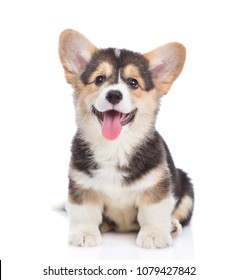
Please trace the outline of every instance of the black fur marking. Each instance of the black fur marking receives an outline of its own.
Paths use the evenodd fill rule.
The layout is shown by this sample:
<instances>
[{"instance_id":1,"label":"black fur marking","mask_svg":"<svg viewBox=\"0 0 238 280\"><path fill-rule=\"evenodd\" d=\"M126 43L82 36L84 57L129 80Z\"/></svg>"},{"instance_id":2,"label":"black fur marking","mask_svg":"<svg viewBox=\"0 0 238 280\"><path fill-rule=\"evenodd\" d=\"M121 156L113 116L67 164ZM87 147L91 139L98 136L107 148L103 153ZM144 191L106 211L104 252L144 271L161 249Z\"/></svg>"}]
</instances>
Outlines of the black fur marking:
<instances>
[{"instance_id":1,"label":"black fur marking","mask_svg":"<svg viewBox=\"0 0 238 280\"><path fill-rule=\"evenodd\" d=\"M111 220L109 217L104 214L103 215L103 222L104 222L110 226L111 229L112 227L113 231L114 229L115 231L118 226L115 221Z\"/></svg>"},{"instance_id":2,"label":"black fur marking","mask_svg":"<svg viewBox=\"0 0 238 280\"><path fill-rule=\"evenodd\" d=\"M92 171L98 169L99 166L97 162L95 161L93 152L92 152L88 143L84 140L77 134L74 138L72 142L72 146L71 151L72 154L71 159L71 163L72 167L73 167L79 171L84 171L87 175L92 176Z\"/></svg>"},{"instance_id":3,"label":"black fur marking","mask_svg":"<svg viewBox=\"0 0 238 280\"><path fill-rule=\"evenodd\" d=\"M148 91L154 88L154 84L152 80L151 74L149 70L149 64L145 57L141 54L124 49L120 50L120 55L118 58L115 54L115 49L111 48L106 49L102 49L95 53L82 74L81 77L82 80L85 85L89 83L92 75L100 64L105 61L112 65L114 72L111 78L109 83L114 84L118 83L119 73L128 65L133 65L137 67L144 82L145 86L145 90ZM121 77L123 80L123 75ZM125 83L127 81L124 79Z\"/></svg>"},{"instance_id":4,"label":"black fur marking","mask_svg":"<svg viewBox=\"0 0 238 280\"><path fill-rule=\"evenodd\" d=\"M75 191L77 188L78 190L78 188L73 180L69 179L68 192L68 194L71 200L78 203L82 203L82 198L79 192Z\"/></svg>"},{"instance_id":5,"label":"black fur marking","mask_svg":"<svg viewBox=\"0 0 238 280\"><path fill-rule=\"evenodd\" d=\"M151 170L160 164L164 161L164 154L163 147L161 141L160 135L155 131L151 138L146 138L144 142L140 145L142 146L137 147L133 155L131 156L129 165L124 167L118 168L120 169L124 172L128 173L126 174L128 175L124 177L125 184L129 184L138 179L139 179Z\"/></svg>"},{"instance_id":6,"label":"black fur marking","mask_svg":"<svg viewBox=\"0 0 238 280\"><path fill-rule=\"evenodd\" d=\"M121 49L120 62L120 67L123 68L126 66L131 64L136 66L138 69L142 78L143 78L145 85L145 90L148 91L155 87L149 70L149 64L145 57L142 55L138 53L130 51L123 49L122 51Z\"/></svg>"},{"instance_id":7,"label":"black fur marking","mask_svg":"<svg viewBox=\"0 0 238 280\"><path fill-rule=\"evenodd\" d=\"M114 49L113 48L110 48L106 49L102 49L97 52L93 55L84 72L82 73L81 78L83 82L85 85L89 83L90 82L90 78L97 68L102 62L107 62L113 66L113 69L118 69L118 63L115 57ZM116 83L118 80L118 73L115 73L113 79L112 78L112 83Z\"/></svg>"}]
</instances>

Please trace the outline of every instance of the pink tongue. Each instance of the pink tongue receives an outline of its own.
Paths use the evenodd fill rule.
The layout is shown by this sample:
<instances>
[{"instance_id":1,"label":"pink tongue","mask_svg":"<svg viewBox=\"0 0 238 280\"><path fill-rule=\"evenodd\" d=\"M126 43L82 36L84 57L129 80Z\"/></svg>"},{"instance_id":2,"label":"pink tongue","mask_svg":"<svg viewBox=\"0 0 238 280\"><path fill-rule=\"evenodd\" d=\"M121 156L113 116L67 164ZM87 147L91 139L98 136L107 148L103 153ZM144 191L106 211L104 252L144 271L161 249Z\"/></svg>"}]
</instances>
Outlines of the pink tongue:
<instances>
[{"instance_id":1,"label":"pink tongue","mask_svg":"<svg viewBox=\"0 0 238 280\"><path fill-rule=\"evenodd\" d=\"M103 124L102 125L102 135L108 140L112 140L116 139L119 135L121 131L122 125L121 127L120 119L121 113L113 110L109 110L111 111L106 111L104 114Z\"/></svg>"}]
</instances>

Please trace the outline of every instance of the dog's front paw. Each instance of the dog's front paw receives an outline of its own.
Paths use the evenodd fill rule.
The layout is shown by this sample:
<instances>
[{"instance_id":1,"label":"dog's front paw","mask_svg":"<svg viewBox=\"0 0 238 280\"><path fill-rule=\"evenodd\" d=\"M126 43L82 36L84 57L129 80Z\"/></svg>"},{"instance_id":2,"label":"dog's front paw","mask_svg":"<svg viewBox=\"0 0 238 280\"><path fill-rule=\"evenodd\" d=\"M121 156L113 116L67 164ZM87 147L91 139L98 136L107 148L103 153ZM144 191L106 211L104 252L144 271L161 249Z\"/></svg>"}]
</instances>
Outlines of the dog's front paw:
<instances>
[{"instance_id":1,"label":"dog's front paw","mask_svg":"<svg viewBox=\"0 0 238 280\"><path fill-rule=\"evenodd\" d=\"M76 246L87 247L99 245L102 241L101 234L99 230L97 229L93 230L82 230L75 232L70 232L69 234L68 241L70 245Z\"/></svg>"},{"instance_id":2,"label":"dog's front paw","mask_svg":"<svg viewBox=\"0 0 238 280\"><path fill-rule=\"evenodd\" d=\"M170 233L164 232L160 230L147 229L143 229L143 228L139 231L136 242L138 246L149 249L162 248L166 247L172 244L172 238Z\"/></svg>"}]
</instances>

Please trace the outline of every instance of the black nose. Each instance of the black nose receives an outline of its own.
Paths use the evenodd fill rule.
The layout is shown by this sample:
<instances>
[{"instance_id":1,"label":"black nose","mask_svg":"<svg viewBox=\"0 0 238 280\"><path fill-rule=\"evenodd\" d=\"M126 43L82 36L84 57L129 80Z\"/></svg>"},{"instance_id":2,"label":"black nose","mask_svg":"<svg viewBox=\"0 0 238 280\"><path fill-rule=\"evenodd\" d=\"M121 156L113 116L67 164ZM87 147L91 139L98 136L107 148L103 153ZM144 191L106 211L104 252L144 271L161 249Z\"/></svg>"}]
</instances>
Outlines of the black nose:
<instances>
[{"instance_id":1,"label":"black nose","mask_svg":"<svg viewBox=\"0 0 238 280\"><path fill-rule=\"evenodd\" d=\"M119 103L122 99L123 97L121 92L116 90L112 90L108 92L106 96L106 98L111 104L115 105Z\"/></svg>"}]
</instances>

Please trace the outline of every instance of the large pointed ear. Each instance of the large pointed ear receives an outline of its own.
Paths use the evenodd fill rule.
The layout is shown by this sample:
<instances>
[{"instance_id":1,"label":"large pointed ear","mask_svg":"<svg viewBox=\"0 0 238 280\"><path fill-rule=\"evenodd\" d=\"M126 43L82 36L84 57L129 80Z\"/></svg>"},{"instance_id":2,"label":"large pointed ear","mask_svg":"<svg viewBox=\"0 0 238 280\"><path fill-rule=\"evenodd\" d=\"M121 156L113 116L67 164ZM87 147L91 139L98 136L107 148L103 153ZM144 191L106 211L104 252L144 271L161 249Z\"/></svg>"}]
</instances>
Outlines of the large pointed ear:
<instances>
[{"instance_id":1,"label":"large pointed ear","mask_svg":"<svg viewBox=\"0 0 238 280\"><path fill-rule=\"evenodd\" d=\"M158 48L144 55L147 59L149 61L149 65L153 80L155 84L156 88L164 94L166 94L170 88L172 84L182 71L185 60L186 54L186 49L182 44L178 43L169 43Z\"/></svg>"},{"instance_id":2,"label":"large pointed ear","mask_svg":"<svg viewBox=\"0 0 238 280\"><path fill-rule=\"evenodd\" d=\"M67 82L71 84L74 83L76 77L78 77L82 74L91 58L93 54L97 49L85 36L74 30L70 29L66 29L61 33L59 41L59 53L60 59L65 71L65 75Z\"/></svg>"}]
</instances>

